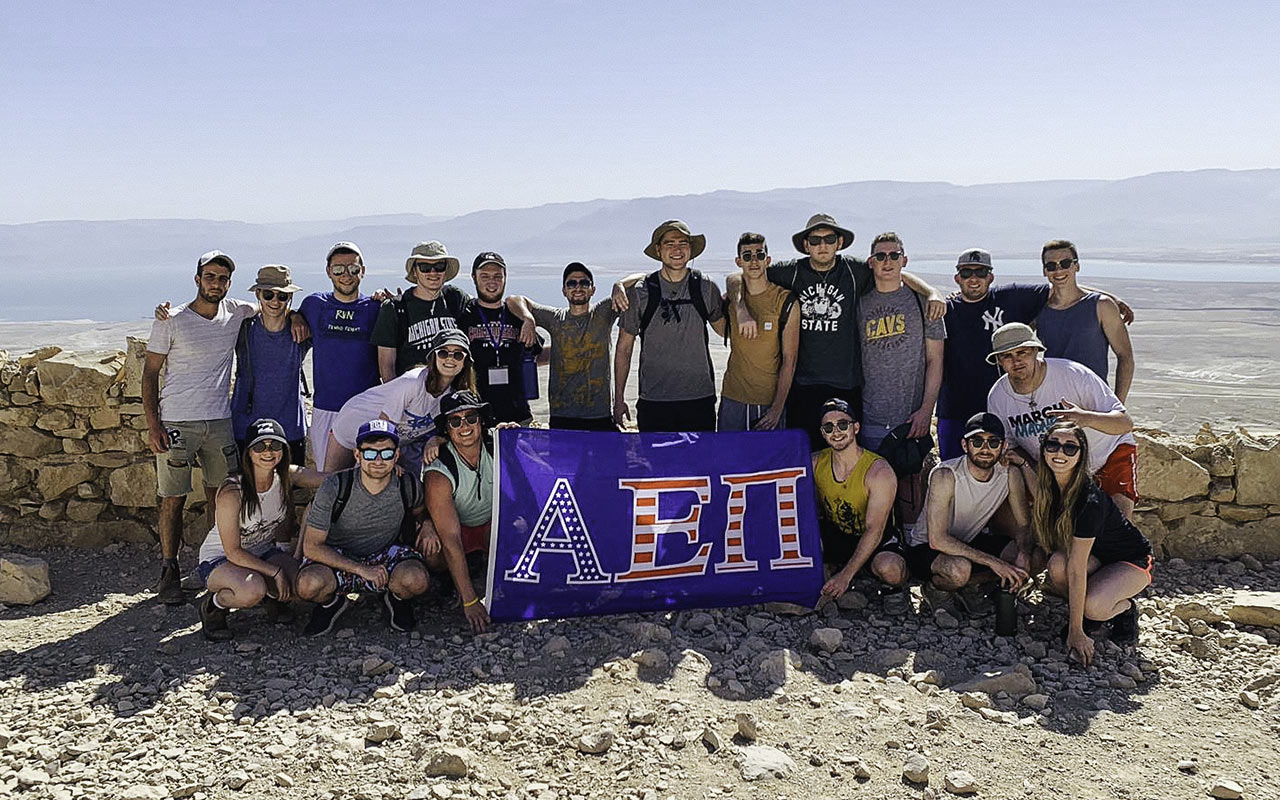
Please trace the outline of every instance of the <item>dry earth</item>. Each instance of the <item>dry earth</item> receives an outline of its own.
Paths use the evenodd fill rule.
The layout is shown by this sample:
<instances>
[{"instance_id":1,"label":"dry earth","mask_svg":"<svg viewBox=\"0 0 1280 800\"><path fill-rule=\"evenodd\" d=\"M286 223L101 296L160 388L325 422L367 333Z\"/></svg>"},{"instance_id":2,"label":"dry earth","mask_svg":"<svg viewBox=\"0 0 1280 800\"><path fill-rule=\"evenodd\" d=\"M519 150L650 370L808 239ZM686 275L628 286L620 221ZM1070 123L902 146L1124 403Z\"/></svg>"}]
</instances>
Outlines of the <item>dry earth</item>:
<instances>
[{"instance_id":1,"label":"dry earth","mask_svg":"<svg viewBox=\"0 0 1280 800\"><path fill-rule=\"evenodd\" d=\"M115 545L100 553L48 550L55 593L36 607L0 610L0 794L34 798L292 797L315 798L910 798L943 797L970 780L979 797L1198 798L1239 788L1246 798L1280 798L1280 630L1221 620L1239 591L1280 586L1280 563L1169 561L1158 566L1157 583L1142 600L1142 637L1136 652L1099 639L1097 662L1087 669L1068 662L1054 635L1064 621L1063 602L1035 594L1021 609L1022 632L1014 639L992 635L993 619L914 608L892 617L869 585L815 614L760 607L502 625L477 638L464 631L457 611L422 610L420 631L408 636L390 633L369 601L345 616L336 635L304 640L292 626L269 625L258 610L234 614L235 642L211 645L199 635L194 607L164 608L149 596L155 556L144 548ZM989 667L1013 669L978 688Z\"/></svg>"}]
</instances>

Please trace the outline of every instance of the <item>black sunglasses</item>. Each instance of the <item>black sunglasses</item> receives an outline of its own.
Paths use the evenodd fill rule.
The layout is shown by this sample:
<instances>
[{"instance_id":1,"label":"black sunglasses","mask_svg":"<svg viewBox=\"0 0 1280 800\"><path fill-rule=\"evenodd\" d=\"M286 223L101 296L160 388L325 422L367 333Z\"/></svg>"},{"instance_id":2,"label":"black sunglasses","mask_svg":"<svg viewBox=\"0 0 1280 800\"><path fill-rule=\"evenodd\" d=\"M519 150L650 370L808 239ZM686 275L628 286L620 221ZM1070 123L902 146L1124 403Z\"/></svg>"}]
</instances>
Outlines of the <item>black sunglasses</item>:
<instances>
[{"instance_id":1,"label":"black sunglasses","mask_svg":"<svg viewBox=\"0 0 1280 800\"><path fill-rule=\"evenodd\" d=\"M743 262L763 261L769 258L767 251L763 250L749 250L741 252L740 257Z\"/></svg>"},{"instance_id":2,"label":"black sunglasses","mask_svg":"<svg viewBox=\"0 0 1280 800\"><path fill-rule=\"evenodd\" d=\"M823 434L830 434L837 429L843 432L848 430L853 423L848 419L843 419L833 422L822 423L820 427Z\"/></svg>"},{"instance_id":3,"label":"black sunglasses","mask_svg":"<svg viewBox=\"0 0 1280 800\"><path fill-rule=\"evenodd\" d=\"M264 301L272 302L278 299L283 302L289 302L292 296L292 292L285 292L277 290L259 290L261 297Z\"/></svg>"},{"instance_id":4,"label":"black sunglasses","mask_svg":"<svg viewBox=\"0 0 1280 800\"><path fill-rule=\"evenodd\" d=\"M970 436L967 440L970 444L976 448L984 448L992 450L999 450L1004 441L1002 438L994 436L987 437L977 436Z\"/></svg>"},{"instance_id":5,"label":"black sunglasses","mask_svg":"<svg viewBox=\"0 0 1280 800\"><path fill-rule=\"evenodd\" d=\"M1043 263L1043 270L1046 272L1054 272L1068 269L1073 265L1078 262L1078 259L1072 258L1068 258L1057 261L1047 261Z\"/></svg>"},{"instance_id":6,"label":"black sunglasses","mask_svg":"<svg viewBox=\"0 0 1280 800\"><path fill-rule=\"evenodd\" d=\"M264 440L253 444L250 449L255 453L276 452L283 450L283 444L276 440Z\"/></svg>"},{"instance_id":7,"label":"black sunglasses","mask_svg":"<svg viewBox=\"0 0 1280 800\"><path fill-rule=\"evenodd\" d=\"M840 237L838 234L833 233L825 235L809 235L807 239L808 245L815 246L822 244L836 244Z\"/></svg>"},{"instance_id":8,"label":"black sunglasses","mask_svg":"<svg viewBox=\"0 0 1280 800\"><path fill-rule=\"evenodd\" d=\"M431 263L421 262L415 264L415 269L421 272L430 273L443 273L447 271L449 265L445 262L437 262Z\"/></svg>"},{"instance_id":9,"label":"black sunglasses","mask_svg":"<svg viewBox=\"0 0 1280 800\"><path fill-rule=\"evenodd\" d=\"M447 423L450 428L459 428L464 425L474 425L480 420L479 413L475 411L471 411L464 414L458 414L452 415L447 418Z\"/></svg>"},{"instance_id":10,"label":"black sunglasses","mask_svg":"<svg viewBox=\"0 0 1280 800\"><path fill-rule=\"evenodd\" d=\"M568 279L564 281L564 287L569 289L582 288L590 288L593 284L592 279Z\"/></svg>"},{"instance_id":11,"label":"black sunglasses","mask_svg":"<svg viewBox=\"0 0 1280 800\"><path fill-rule=\"evenodd\" d=\"M884 263L887 259L896 262L900 260L903 255L902 251L897 251L885 252L881 251L872 254L871 257L878 262Z\"/></svg>"},{"instance_id":12,"label":"black sunglasses","mask_svg":"<svg viewBox=\"0 0 1280 800\"><path fill-rule=\"evenodd\" d=\"M987 267L976 267L974 268L960 268L957 273L961 279L969 279L974 277L983 278L988 277L991 273L991 268Z\"/></svg>"},{"instance_id":13,"label":"black sunglasses","mask_svg":"<svg viewBox=\"0 0 1280 800\"><path fill-rule=\"evenodd\" d=\"M1073 442L1061 442L1055 439L1050 438L1045 440L1043 447L1045 452L1056 453L1060 451L1065 455L1069 457L1077 455L1081 450L1081 446Z\"/></svg>"}]
</instances>

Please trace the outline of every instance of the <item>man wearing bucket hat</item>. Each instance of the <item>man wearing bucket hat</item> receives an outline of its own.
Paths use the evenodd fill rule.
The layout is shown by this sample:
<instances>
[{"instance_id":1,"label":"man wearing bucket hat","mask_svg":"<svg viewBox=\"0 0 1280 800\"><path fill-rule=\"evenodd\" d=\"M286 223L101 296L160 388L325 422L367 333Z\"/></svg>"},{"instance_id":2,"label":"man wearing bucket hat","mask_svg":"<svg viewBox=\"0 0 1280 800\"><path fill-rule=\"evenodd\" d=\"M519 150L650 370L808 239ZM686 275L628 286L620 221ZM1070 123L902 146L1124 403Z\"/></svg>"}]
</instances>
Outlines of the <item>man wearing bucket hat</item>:
<instances>
[{"instance_id":1,"label":"man wearing bucket hat","mask_svg":"<svg viewBox=\"0 0 1280 800\"><path fill-rule=\"evenodd\" d=\"M292 464L305 465L306 418L302 395L302 361L310 347L310 340L300 344L294 341L288 325L288 315L293 294L302 289L292 282L290 268L283 265L265 265L258 271L257 280L251 288L259 300L259 313L242 322L235 346L236 362L236 377L231 406L233 431L245 431L252 420L264 418L277 421L282 425L289 445ZM244 448L244 441L238 440L239 447Z\"/></svg>"},{"instance_id":2,"label":"man wearing bucket hat","mask_svg":"<svg viewBox=\"0 0 1280 800\"><path fill-rule=\"evenodd\" d=\"M624 397L635 340L640 337L639 394L635 418L640 431L714 431L716 426L715 379L708 346L707 323L722 337L726 329L722 298L717 286L688 264L706 249L705 235L692 233L682 220L667 220L654 229L644 254L662 263L662 267L629 287L614 356L614 422L620 426L631 416Z\"/></svg>"},{"instance_id":3,"label":"man wearing bucket hat","mask_svg":"<svg viewBox=\"0 0 1280 800\"><path fill-rule=\"evenodd\" d=\"M844 398L860 418L861 414L862 363L856 327L858 297L870 289L872 274L865 261L839 253L854 242L854 232L839 225L832 215L821 213L811 216L805 227L792 236L793 245L805 257L773 263L768 269L769 280L796 293L801 313L800 345L794 379L786 403L786 417L789 425L806 427L814 451L825 445L817 426L823 402L832 397ZM736 323L745 339L757 336L756 325L740 296L741 276L732 275L726 283ZM946 308L940 295L925 282L905 271L901 279L910 289L928 300L927 313L929 320L940 319Z\"/></svg>"},{"instance_id":4,"label":"man wearing bucket hat","mask_svg":"<svg viewBox=\"0 0 1280 800\"><path fill-rule=\"evenodd\" d=\"M1035 485L1033 454L1039 454L1040 437L1055 422L1069 419L1085 430L1090 459L1088 468L1104 491L1111 496L1125 516L1129 517L1138 498L1136 490L1136 442L1131 433L1133 422L1123 404L1105 382L1087 367L1069 360L1043 357L1045 348L1029 325L1013 322L998 328L992 336L992 349L987 361L1000 365L1003 374L988 393L987 410L1001 419L1009 440L1018 447L1007 456L1008 463L1021 469L1028 485Z\"/></svg>"}]
</instances>

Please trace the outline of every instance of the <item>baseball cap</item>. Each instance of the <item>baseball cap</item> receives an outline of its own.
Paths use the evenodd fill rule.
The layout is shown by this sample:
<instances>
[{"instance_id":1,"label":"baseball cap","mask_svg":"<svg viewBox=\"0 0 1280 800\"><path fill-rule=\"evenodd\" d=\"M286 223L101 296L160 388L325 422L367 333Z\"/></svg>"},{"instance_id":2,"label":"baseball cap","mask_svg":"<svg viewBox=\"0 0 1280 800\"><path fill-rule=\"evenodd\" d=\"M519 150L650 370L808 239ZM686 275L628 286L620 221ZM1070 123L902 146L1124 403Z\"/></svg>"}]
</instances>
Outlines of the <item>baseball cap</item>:
<instances>
[{"instance_id":1,"label":"baseball cap","mask_svg":"<svg viewBox=\"0 0 1280 800\"><path fill-rule=\"evenodd\" d=\"M214 261L221 261L228 267L229 271L234 272L235 264L231 257L222 251L214 249L201 255L198 260L197 271L201 270L204 266Z\"/></svg>"},{"instance_id":2,"label":"baseball cap","mask_svg":"<svg viewBox=\"0 0 1280 800\"><path fill-rule=\"evenodd\" d=\"M328 265L334 255L346 252L353 252L357 257L359 263L363 265L363 255L360 249L355 243L347 241L339 241L332 245L329 249L326 255L326 265Z\"/></svg>"},{"instance_id":3,"label":"baseball cap","mask_svg":"<svg viewBox=\"0 0 1280 800\"><path fill-rule=\"evenodd\" d=\"M276 440L287 447L288 443L285 432L281 424L273 419L261 418L251 423L246 430L245 436L246 446L250 448L262 440Z\"/></svg>"},{"instance_id":4,"label":"baseball cap","mask_svg":"<svg viewBox=\"0 0 1280 800\"><path fill-rule=\"evenodd\" d=\"M568 264L564 269L562 275L562 281L568 279L569 275L575 272L583 272L594 284L594 277L591 271L587 266L580 262L575 261Z\"/></svg>"},{"instance_id":5,"label":"baseball cap","mask_svg":"<svg viewBox=\"0 0 1280 800\"><path fill-rule=\"evenodd\" d=\"M1002 326L995 331L992 336L992 351L986 358L987 363L996 364L998 354L1029 346L1037 348L1042 351L1046 349L1044 345L1037 337L1033 329L1025 323L1013 322Z\"/></svg>"},{"instance_id":6,"label":"baseball cap","mask_svg":"<svg viewBox=\"0 0 1280 800\"><path fill-rule=\"evenodd\" d=\"M833 397L825 401L821 407L820 418L827 413L834 411L840 412L845 414L851 418L857 420L852 411L851 405L843 399Z\"/></svg>"},{"instance_id":7,"label":"baseball cap","mask_svg":"<svg viewBox=\"0 0 1280 800\"><path fill-rule=\"evenodd\" d=\"M505 261L501 255L495 252L489 251L485 251L477 255L473 261L472 272L474 273L480 268L488 264L494 264L500 266L505 272L507 268Z\"/></svg>"},{"instance_id":8,"label":"baseball cap","mask_svg":"<svg viewBox=\"0 0 1280 800\"><path fill-rule=\"evenodd\" d=\"M956 267L958 269L964 267L983 267L992 268L992 263L991 255L988 251L978 248L970 248L961 253L957 260Z\"/></svg>"},{"instance_id":9,"label":"baseball cap","mask_svg":"<svg viewBox=\"0 0 1280 800\"><path fill-rule=\"evenodd\" d=\"M364 440L372 438L388 438L398 445L399 437L394 424L388 420L379 418L368 421L359 427L356 438L356 446L359 447Z\"/></svg>"},{"instance_id":10,"label":"baseball cap","mask_svg":"<svg viewBox=\"0 0 1280 800\"><path fill-rule=\"evenodd\" d=\"M962 438L967 438L974 434L981 433L987 433L1003 439L1006 435L1004 426L1001 420L997 415L987 412L980 412L974 414L967 420Z\"/></svg>"}]
</instances>

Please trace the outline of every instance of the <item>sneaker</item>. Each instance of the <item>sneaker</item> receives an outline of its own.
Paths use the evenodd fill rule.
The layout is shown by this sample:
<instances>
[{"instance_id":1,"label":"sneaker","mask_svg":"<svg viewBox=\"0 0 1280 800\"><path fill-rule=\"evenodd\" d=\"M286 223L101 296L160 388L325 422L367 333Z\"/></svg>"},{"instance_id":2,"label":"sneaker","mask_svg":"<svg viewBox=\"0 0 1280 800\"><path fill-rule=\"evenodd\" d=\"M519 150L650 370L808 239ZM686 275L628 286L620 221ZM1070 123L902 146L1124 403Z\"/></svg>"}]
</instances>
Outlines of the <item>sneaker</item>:
<instances>
[{"instance_id":1,"label":"sneaker","mask_svg":"<svg viewBox=\"0 0 1280 800\"><path fill-rule=\"evenodd\" d=\"M383 593L383 602L388 614L388 621L391 628L399 632L408 632L416 627L416 618L410 600L406 600L395 597L389 589Z\"/></svg>"},{"instance_id":2,"label":"sneaker","mask_svg":"<svg viewBox=\"0 0 1280 800\"><path fill-rule=\"evenodd\" d=\"M911 609L911 604L908 591L903 589L890 589L882 592L882 601L884 613L891 616L902 616L908 613Z\"/></svg>"},{"instance_id":3,"label":"sneaker","mask_svg":"<svg viewBox=\"0 0 1280 800\"><path fill-rule=\"evenodd\" d=\"M278 624L288 624L294 621L295 617L292 607L288 604L282 602L276 598L266 597L263 601L263 606L268 622Z\"/></svg>"},{"instance_id":4,"label":"sneaker","mask_svg":"<svg viewBox=\"0 0 1280 800\"><path fill-rule=\"evenodd\" d=\"M968 585L956 593L957 605L961 607L969 618L982 618L994 613L995 607L987 587Z\"/></svg>"},{"instance_id":5,"label":"sneaker","mask_svg":"<svg viewBox=\"0 0 1280 800\"><path fill-rule=\"evenodd\" d=\"M349 603L345 595L339 594L327 605L316 605L307 624L303 631L303 635L311 637L326 634L332 630L338 618L347 610Z\"/></svg>"},{"instance_id":6,"label":"sneaker","mask_svg":"<svg viewBox=\"0 0 1280 800\"><path fill-rule=\"evenodd\" d=\"M932 611L944 610L955 615L956 609L956 594L935 587L929 580L922 584L922 606Z\"/></svg>"},{"instance_id":7,"label":"sneaker","mask_svg":"<svg viewBox=\"0 0 1280 800\"><path fill-rule=\"evenodd\" d=\"M1111 640L1118 644L1136 644L1138 640L1138 615L1135 603L1131 600L1128 609L1118 615L1111 620Z\"/></svg>"},{"instance_id":8,"label":"sneaker","mask_svg":"<svg viewBox=\"0 0 1280 800\"><path fill-rule=\"evenodd\" d=\"M199 610L202 632L205 638L211 641L227 641L233 638L234 634L228 623L229 611L218 607L213 603L213 593L207 593L199 606Z\"/></svg>"},{"instance_id":9,"label":"sneaker","mask_svg":"<svg viewBox=\"0 0 1280 800\"><path fill-rule=\"evenodd\" d=\"M155 589L158 599L166 605L179 605L185 603L186 599L181 586L181 578L177 564L173 562L166 562L162 568L161 575Z\"/></svg>"}]
</instances>

